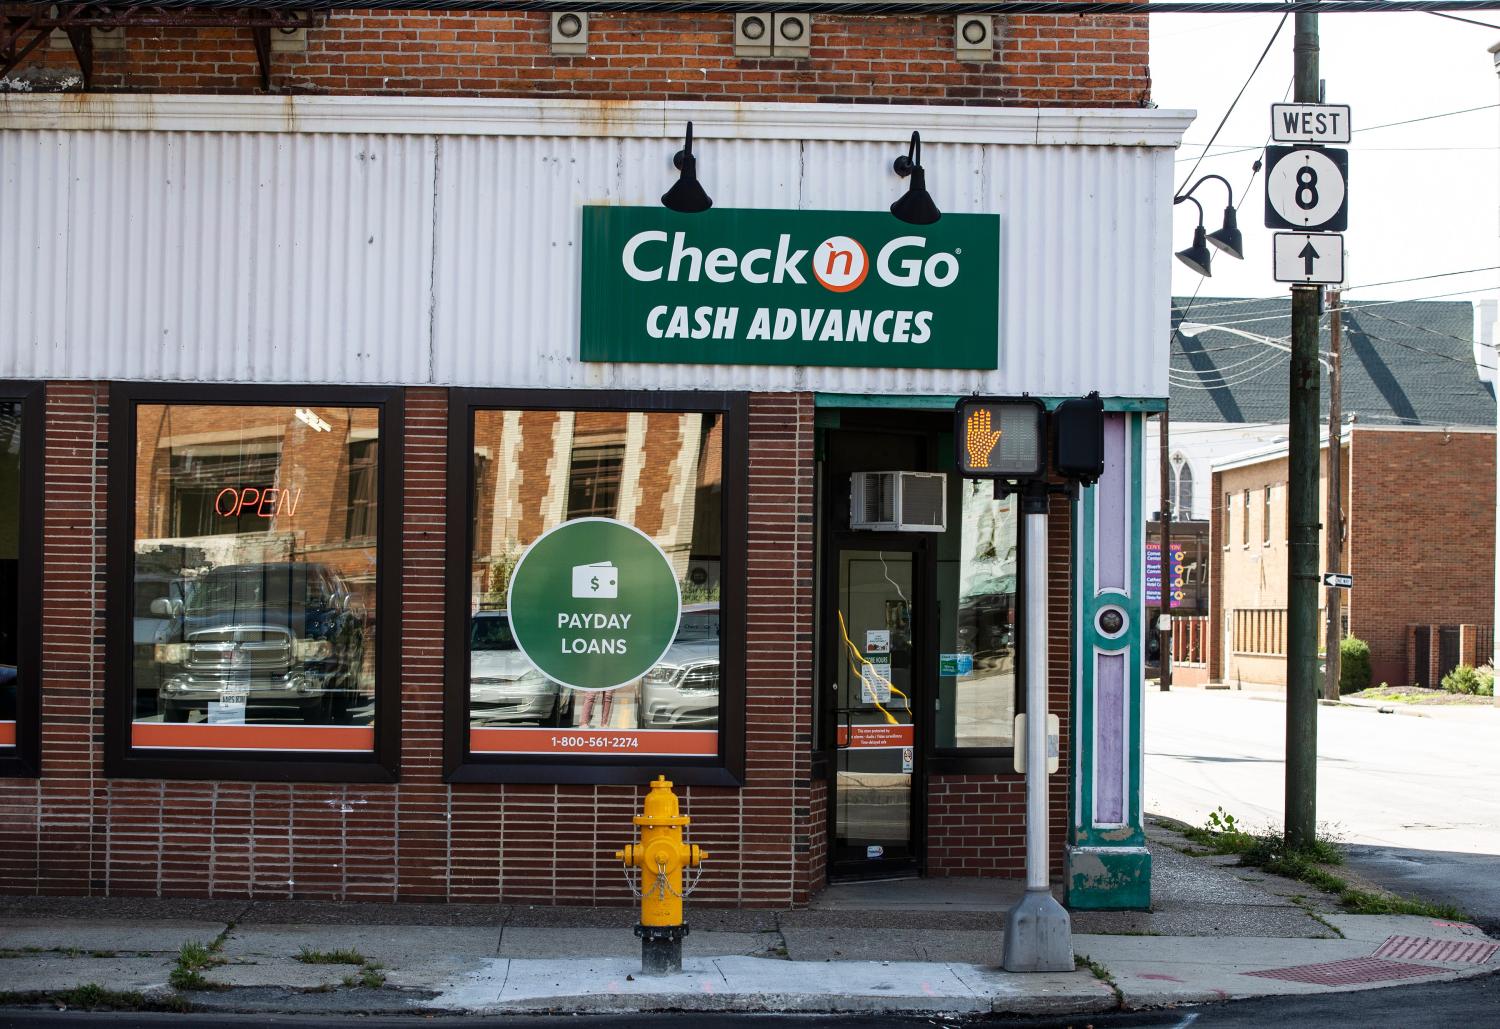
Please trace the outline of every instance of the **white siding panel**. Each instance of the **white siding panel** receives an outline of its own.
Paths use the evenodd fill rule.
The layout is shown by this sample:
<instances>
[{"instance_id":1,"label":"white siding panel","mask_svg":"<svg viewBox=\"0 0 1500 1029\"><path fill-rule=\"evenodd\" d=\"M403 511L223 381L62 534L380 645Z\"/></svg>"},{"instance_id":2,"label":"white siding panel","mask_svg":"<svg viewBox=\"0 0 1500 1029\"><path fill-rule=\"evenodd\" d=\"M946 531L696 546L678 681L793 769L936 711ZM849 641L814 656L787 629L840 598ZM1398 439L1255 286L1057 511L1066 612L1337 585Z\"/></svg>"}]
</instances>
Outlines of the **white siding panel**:
<instances>
[{"instance_id":1,"label":"white siding panel","mask_svg":"<svg viewBox=\"0 0 1500 1029\"><path fill-rule=\"evenodd\" d=\"M0 349L0 373L16 376L274 382L421 382L430 378L427 349L432 244L433 140L427 137L126 132L27 132L0 133L0 161L8 202L24 198L23 248L0 250L0 297L15 316L17 346Z\"/></svg>"},{"instance_id":2,"label":"white siding panel","mask_svg":"<svg viewBox=\"0 0 1500 1029\"><path fill-rule=\"evenodd\" d=\"M283 382L426 383L556 388L694 388L931 394L972 392L1165 396L1172 149L1160 147L940 143L923 147L930 191L944 212L998 212L1002 219L999 368L993 372L922 370L584 364L577 359L580 207L586 203L654 204L676 176L669 159L679 143L633 136L471 135L24 130L0 133L0 171L21 245L0 250L0 304L17 334L0 345L0 376ZM696 142L700 179L719 206L879 211L907 188L890 170L901 145L831 140L713 138Z\"/></svg>"}]
</instances>

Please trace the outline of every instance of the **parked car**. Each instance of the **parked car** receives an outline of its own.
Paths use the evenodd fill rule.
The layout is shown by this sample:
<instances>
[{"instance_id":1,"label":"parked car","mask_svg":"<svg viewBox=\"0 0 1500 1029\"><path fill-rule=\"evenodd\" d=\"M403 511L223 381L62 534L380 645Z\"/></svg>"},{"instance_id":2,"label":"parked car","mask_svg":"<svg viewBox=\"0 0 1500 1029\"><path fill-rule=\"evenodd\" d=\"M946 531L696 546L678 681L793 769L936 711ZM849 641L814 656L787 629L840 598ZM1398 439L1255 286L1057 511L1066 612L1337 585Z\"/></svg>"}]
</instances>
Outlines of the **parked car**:
<instances>
[{"instance_id":1,"label":"parked car","mask_svg":"<svg viewBox=\"0 0 1500 1029\"><path fill-rule=\"evenodd\" d=\"M566 724L573 702L573 691L565 688L536 669L517 646L505 611L481 611L472 615L470 645L470 718L472 726L526 724L557 726Z\"/></svg>"},{"instance_id":2,"label":"parked car","mask_svg":"<svg viewBox=\"0 0 1500 1029\"><path fill-rule=\"evenodd\" d=\"M186 722L193 710L205 710L210 702L243 695L249 709L292 708L308 723L323 724L344 713L358 699L365 644L363 605L337 570L318 562L280 562L215 567L191 582L182 609L182 641L156 645L156 662L162 666L161 709L166 722ZM173 601L163 597L152 603L152 612L162 616L169 615Z\"/></svg>"},{"instance_id":3,"label":"parked car","mask_svg":"<svg viewBox=\"0 0 1500 1029\"><path fill-rule=\"evenodd\" d=\"M718 603L706 603L684 606L676 636L660 662L641 679L639 721L642 728L667 728L678 727L717 728L719 716L720 624Z\"/></svg>"},{"instance_id":4,"label":"parked car","mask_svg":"<svg viewBox=\"0 0 1500 1029\"><path fill-rule=\"evenodd\" d=\"M135 585L133 631L135 718L149 718L159 714L159 692L162 668L156 661L156 645L180 641L186 586L181 579L166 574L137 574Z\"/></svg>"}]
</instances>

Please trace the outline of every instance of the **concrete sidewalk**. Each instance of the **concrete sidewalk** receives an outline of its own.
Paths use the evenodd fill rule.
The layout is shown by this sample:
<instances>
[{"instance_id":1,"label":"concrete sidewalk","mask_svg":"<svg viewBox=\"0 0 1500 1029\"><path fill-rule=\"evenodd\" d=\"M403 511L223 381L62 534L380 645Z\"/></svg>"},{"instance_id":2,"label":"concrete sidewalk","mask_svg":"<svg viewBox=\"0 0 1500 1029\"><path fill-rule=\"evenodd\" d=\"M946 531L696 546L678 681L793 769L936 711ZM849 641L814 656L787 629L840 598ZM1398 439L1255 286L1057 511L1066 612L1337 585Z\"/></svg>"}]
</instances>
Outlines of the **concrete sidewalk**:
<instances>
[{"instance_id":1,"label":"concrete sidewalk","mask_svg":"<svg viewBox=\"0 0 1500 1029\"><path fill-rule=\"evenodd\" d=\"M1204 1002L1254 996L1332 992L1481 975L1496 970L1499 945L1471 926L1415 916L1350 916L1310 887L1236 866L1232 858L1188 857L1177 834L1153 827L1152 846L1156 864L1154 910L1146 913L1074 913L1074 944L1081 966L1072 972L1022 975L1000 971L1004 912L1020 888L1016 883L974 880L905 880L832 887L804 911L691 910L683 974L661 979L641 979L633 910L493 905L407 905L28 898L0 898L0 1004L83 1004L98 992L71 992L92 985L116 992L113 1003L254 1012L468 1014L682 1010L749 1011L1062 1014ZM178 954L186 941L204 945L213 963L200 969L205 985L186 977Z\"/></svg>"}]
</instances>

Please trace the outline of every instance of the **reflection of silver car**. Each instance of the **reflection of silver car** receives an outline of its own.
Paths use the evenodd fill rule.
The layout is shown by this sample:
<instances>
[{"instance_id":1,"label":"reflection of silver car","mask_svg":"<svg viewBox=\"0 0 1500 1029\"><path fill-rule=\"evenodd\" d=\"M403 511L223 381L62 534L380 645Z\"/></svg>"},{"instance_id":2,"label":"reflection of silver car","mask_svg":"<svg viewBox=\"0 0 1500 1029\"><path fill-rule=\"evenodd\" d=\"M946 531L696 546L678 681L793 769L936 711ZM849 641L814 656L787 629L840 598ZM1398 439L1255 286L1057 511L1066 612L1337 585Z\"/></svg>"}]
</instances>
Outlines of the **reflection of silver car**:
<instances>
[{"instance_id":1,"label":"reflection of silver car","mask_svg":"<svg viewBox=\"0 0 1500 1029\"><path fill-rule=\"evenodd\" d=\"M470 649L470 724L481 725L525 723L552 726L564 724L572 705L572 691L565 689L535 668L515 644L506 612L482 611L472 615Z\"/></svg>"},{"instance_id":2,"label":"reflection of silver car","mask_svg":"<svg viewBox=\"0 0 1500 1029\"><path fill-rule=\"evenodd\" d=\"M686 727L713 728L718 726L720 648L718 603L688 605L683 609L677 635L660 662L641 679L640 725L646 728Z\"/></svg>"},{"instance_id":3,"label":"reflection of silver car","mask_svg":"<svg viewBox=\"0 0 1500 1029\"><path fill-rule=\"evenodd\" d=\"M158 696L162 670L156 661L156 646L180 639L185 597L184 582L179 578L158 574L139 574L135 581L135 600L133 629L136 718L148 718L158 714Z\"/></svg>"}]
</instances>

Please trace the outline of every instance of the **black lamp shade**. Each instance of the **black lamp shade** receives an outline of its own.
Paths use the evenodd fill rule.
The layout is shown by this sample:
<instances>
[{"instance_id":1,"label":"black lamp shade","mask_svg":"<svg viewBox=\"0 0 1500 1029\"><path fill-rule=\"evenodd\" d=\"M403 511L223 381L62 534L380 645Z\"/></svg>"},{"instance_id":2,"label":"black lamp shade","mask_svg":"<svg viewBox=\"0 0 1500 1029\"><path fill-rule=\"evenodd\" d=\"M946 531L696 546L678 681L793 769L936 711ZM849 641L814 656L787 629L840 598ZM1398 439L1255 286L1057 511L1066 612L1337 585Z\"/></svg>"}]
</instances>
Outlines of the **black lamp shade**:
<instances>
[{"instance_id":1,"label":"black lamp shade","mask_svg":"<svg viewBox=\"0 0 1500 1029\"><path fill-rule=\"evenodd\" d=\"M933 224L941 218L941 213L932 199L925 186L925 171L919 166L914 166L910 174L910 185L906 193L890 206L891 213L901 221L911 224L922 225Z\"/></svg>"},{"instance_id":2,"label":"black lamp shade","mask_svg":"<svg viewBox=\"0 0 1500 1029\"><path fill-rule=\"evenodd\" d=\"M696 159L692 153L692 123L688 122L684 149L674 156L674 162L680 169L679 180L660 198L664 207L680 213L699 213L712 207L712 200L697 180Z\"/></svg>"},{"instance_id":3,"label":"black lamp shade","mask_svg":"<svg viewBox=\"0 0 1500 1029\"><path fill-rule=\"evenodd\" d=\"M1182 251L1177 252L1175 256L1187 266L1199 274L1211 278L1211 252L1206 244L1206 234L1203 226L1199 225L1195 230L1192 246Z\"/></svg>"},{"instance_id":4,"label":"black lamp shade","mask_svg":"<svg viewBox=\"0 0 1500 1029\"><path fill-rule=\"evenodd\" d=\"M1238 229L1235 208L1226 206L1224 213L1224 220L1221 228L1207 236L1207 240L1220 250L1237 259L1243 259L1244 254L1242 234Z\"/></svg>"}]
</instances>

